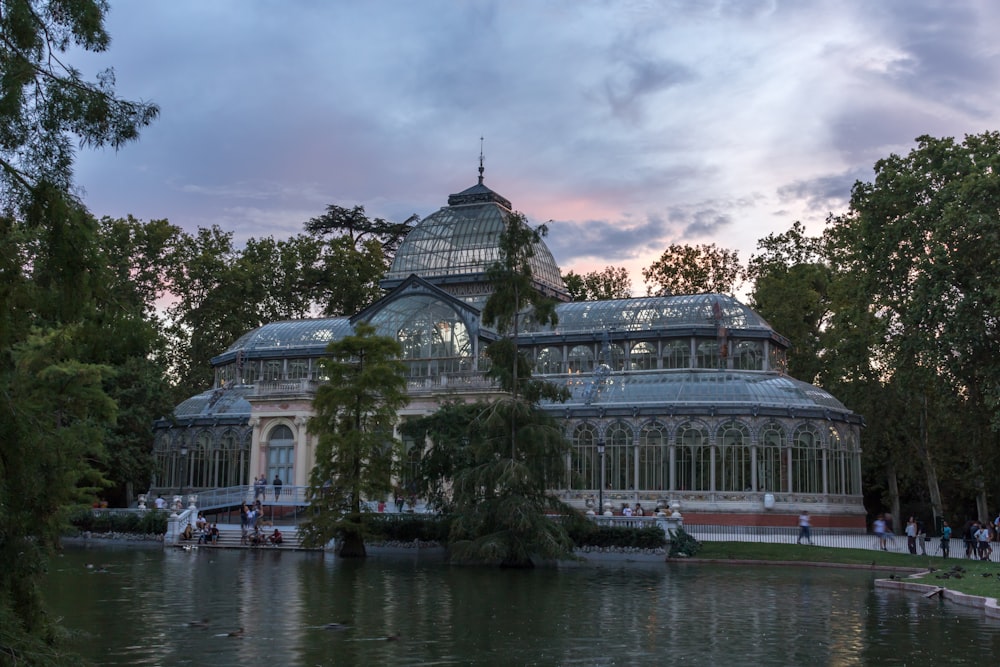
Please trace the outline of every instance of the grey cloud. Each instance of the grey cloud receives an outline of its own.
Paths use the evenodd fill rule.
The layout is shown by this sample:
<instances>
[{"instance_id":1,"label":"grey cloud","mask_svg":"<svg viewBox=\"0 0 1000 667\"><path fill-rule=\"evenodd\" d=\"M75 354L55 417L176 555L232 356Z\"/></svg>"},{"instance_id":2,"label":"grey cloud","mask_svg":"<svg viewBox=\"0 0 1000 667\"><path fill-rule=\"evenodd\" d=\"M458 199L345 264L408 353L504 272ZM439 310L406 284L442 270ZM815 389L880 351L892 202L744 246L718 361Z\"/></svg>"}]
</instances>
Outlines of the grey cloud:
<instances>
[{"instance_id":1,"label":"grey cloud","mask_svg":"<svg viewBox=\"0 0 1000 667\"><path fill-rule=\"evenodd\" d=\"M924 108L916 108L912 105L902 106L877 101L867 105L859 105L846 109L831 121L830 128L833 145L847 160L853 163L871 164L902 146L911 145L916 137L925 134L937 135L941 132L947 133L947 128L954 125L947 119L938 117Z\"/></svg>"},{"instance_id":2,"label":"grey cloud","mask_svg":"<svg viewBox=\"0 0 1000 667\"><path fill-rule=\"evenodd\" d=\"M1000 54L994 49L985 49L978 45L983 37L988 38L1000 19L1000 6L993 2L942 3L934 1L908 0L904 2L878 3L870 7L880 20L888 42L905 52L905 66L888 70L885 76L913 95L943 102L976 117L982 117L992 113L995 105L987 102L1000 78Z\"/></svg>"},{"instance_id":3,"label":"grey cloud","mask_svg":"<svg viewBox=\"0 0 1000 667\"><path fill-rule=\"evenodd\" d=\"M685 226L681 238L687 240L713 236L717 234L726 227L730 225L733 221L730 215L710 208L704 210L696 211L691 214L691 221Z\"/></svg>"},{"instance_id":4,"label":"grey cloud","mask_svg":"<svg viewBox=\"0 0 1000 667\"><path fill-rule=\"evenodd\" d=\"M623 64L623 72L608 77L605 82L605 98L614 116L633 120L640 118L644 115L644 102L648 96L697 79L693 70L681 63L673 61L657 61L646 59L637 59Z\"/></svg>"},{"instance_id":5,"label":"grey cloud","mask_svg":"<svg viewBox=\"0 0 1000 667\"><path fill-rule=\"evenodd\" d=\"M611 263L636 257L644 249L661 247L653 240L663 238L669 231L670 226L660 218L652 216L642 221L621 220L554 221L548 224L549 234L546 238L546 243L559 263L565 266L583 258L599 257Z\"/></svg>"},{"instance_id":6,"label":"grey cloud","mask_svg":"<svg viewBox=\"0 0 1000 667\"><path fill-rule=\"evenodd\" d=\"M874 175L872 169L858 168L835 174L829 174L810 179L798 180L778 187L777 192L779 199L784 203L792 202L796 200L804 201L811 210L825 212L832 212L846 208L854 183L858 181L870 181Z\"/></svg>"}]
</instances>

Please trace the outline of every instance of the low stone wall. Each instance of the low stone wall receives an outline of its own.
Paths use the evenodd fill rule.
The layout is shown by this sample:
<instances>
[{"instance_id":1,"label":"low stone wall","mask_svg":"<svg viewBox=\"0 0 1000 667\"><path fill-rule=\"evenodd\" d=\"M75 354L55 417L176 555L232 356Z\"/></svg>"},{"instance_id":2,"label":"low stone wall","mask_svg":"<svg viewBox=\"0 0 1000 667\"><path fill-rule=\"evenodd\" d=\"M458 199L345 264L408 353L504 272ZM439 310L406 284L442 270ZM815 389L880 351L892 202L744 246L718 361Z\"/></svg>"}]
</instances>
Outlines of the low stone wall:
<instances>
[{"instance_id":1,"label":"low stone wall","mask_svg":"<svg viewBox=\"0 0 1000 667\"><path fill-rule=\"evenodd\" d=\"M879 579L875 581L876 588L902 590L922 594L926 596L940 595L946 600L962 606L981 609L986 617L991 619L1000 620L1000 607L996 598L969 595L931 584L918 583L919 577L924 576L926 571L905 580L895 579Z\"/></svg>"},{"instance_id":2,"label":"low stone wall","mask_svg":"<svg viewBox=\"0 0 1000 667\"><path fill-rule=\"evenodd\" d=\"M65 536L60 539L65 542L86 542L90 541L111 542L136 542L156 544L159 545L163 543L164 535L148 534L122 533L118 532L101 532L83 531L79 535L71 536Z\"/></svg>"}]
</instances>

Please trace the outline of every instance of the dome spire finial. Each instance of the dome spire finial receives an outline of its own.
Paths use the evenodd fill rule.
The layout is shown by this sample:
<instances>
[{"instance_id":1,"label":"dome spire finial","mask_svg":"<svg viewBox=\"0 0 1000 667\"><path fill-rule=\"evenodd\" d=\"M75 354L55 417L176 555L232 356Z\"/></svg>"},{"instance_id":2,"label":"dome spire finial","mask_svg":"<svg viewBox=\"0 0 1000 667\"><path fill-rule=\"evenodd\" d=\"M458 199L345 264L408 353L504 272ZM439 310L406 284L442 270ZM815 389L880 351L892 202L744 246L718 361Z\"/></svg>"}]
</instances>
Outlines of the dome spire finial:
<instances>
[{"instance_id":1,"label":"dome spire finial","mask_svg":"<svg viewBox=\"0 0 1000 667\"><path fill-rule=\"evenodd\" d=\"M481 186L483 184L484 176L484 167L483 160L484 162L483 149L483 143L484 139L481 135L480 139L481 143L481 147L479 159L479 175L478 182Z\"/></svg>"}]
</instances>

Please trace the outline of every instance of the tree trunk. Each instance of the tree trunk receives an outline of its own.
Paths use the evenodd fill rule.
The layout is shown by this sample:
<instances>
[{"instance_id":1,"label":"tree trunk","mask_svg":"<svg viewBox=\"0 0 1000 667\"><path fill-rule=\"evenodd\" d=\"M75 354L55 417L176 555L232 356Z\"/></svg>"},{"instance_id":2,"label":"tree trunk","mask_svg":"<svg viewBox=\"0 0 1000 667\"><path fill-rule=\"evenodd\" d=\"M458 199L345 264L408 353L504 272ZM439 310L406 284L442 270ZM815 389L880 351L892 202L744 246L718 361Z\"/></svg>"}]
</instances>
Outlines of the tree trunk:
<instances>
[{"instance_id":1,"label":"tree trunk","mask_svg":"<svg viewBox=\"0 0 1000 667\"><path fill-rule=\"evenodd\" d=\"M345 558L367 558L366 550L364 542L360 513L354 515L350 520L349 528L344 530L338 540L335 552L338 557Z\"/></svg>"},{"instance_id":2,"label":"tree trunk","mask_svg":"<svg viewBox=\"0 0 1000 667\"><path fill-rule=\"evenodd\" d=\"M987 501L987 494L984 481L982 477L977 477L976 482L977 492L976 497L977 515L980 522L989 522L989 511Z\"/></svg>"},{"instance_id":3,"label":"tree trunk","mask_svg":"<svg viewBox=\"0 0 1000 667\"><path fill-rule=\"evenodd\" d=\"M927 400L925 395L922 401L920 416L920 436L917 449L924 466L932 513L932 524L934 532L939 529L938 518L943 516L943 507L936 469L930 450L927 423Z\"/></svg>"},{"instance_id":4,"label":"tree trunk","mask_svg":"<svg viewBox=\"0 0 1000 667\"><path fill-rule=\"evenodd\" d=\"M338 542L335 553L338 557L345 558L366 558L367 555L364 541L359 534L346 535Z\"/></svg>"},{"instance_id":5,"label":"tree trunk","mask_svg":"<svg viewBox=\"0 0 1000 667\"><path fill-rule=\"evenodd\" d=\"M892 522L891 530L895 534L900 524L900 516L901 512L897 476L894 463L890 460L886 465L887 486L889 495L890 511Z\"/></svg>"}]
</instances>

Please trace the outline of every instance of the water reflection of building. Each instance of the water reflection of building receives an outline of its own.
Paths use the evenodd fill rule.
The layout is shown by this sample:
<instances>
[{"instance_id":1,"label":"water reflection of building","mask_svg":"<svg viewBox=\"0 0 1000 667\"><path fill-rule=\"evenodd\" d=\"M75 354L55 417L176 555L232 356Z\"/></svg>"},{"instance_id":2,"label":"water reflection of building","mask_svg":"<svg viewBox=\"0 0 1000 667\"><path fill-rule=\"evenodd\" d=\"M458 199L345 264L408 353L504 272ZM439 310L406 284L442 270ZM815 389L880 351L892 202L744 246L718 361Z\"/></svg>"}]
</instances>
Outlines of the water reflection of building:
<instances>
[{"instance_id":1,"label":"water reflection of building","mask_svg":"<svg viewBox=\"0 0 1000 667\"><path fill-rule=\"evenodd\" d=\"M827 391L784 374L787 341L746 305L724 294L703 294L570 303L554 260L543 242L536 245L532 266L536 287L560 301L557 327L524 323L518 343L533 359L536 373L571 390L569 402L544 406L561 419L572 447L559 493L577 507L594 506L603 477L605 500L615 506L638 502L647 507L678 500L689 523L784 525L804 507L810 509L816 526L864 528L860 475L860 419ZM293 485L307 485L314 443L307 431L312 396L320 380L318 362L327 344L349 333L354 322L367 321L401 342L409 372L410 403L400 418L431 413L444 399L471 400L493 396L497 391L484 377L484 349L498 334L481 324L480 311L490 289L483 272L497 257L497 239L512 209L510 202L484 185L481 173L478 184L449 197L448 205L420 222L402 243L382 286L387 291L380 301L352 317L274 322L247 333L213 360L215 387L178 405L173 420L157 423L155 447L157 470L153 486L167 491L178 486L202 488L247 484L260 472ZM408 442L408 459L418 461L422 449ZM188 446L188 457L179 456L181 444Z\"/></svg>"}]
</instances>

